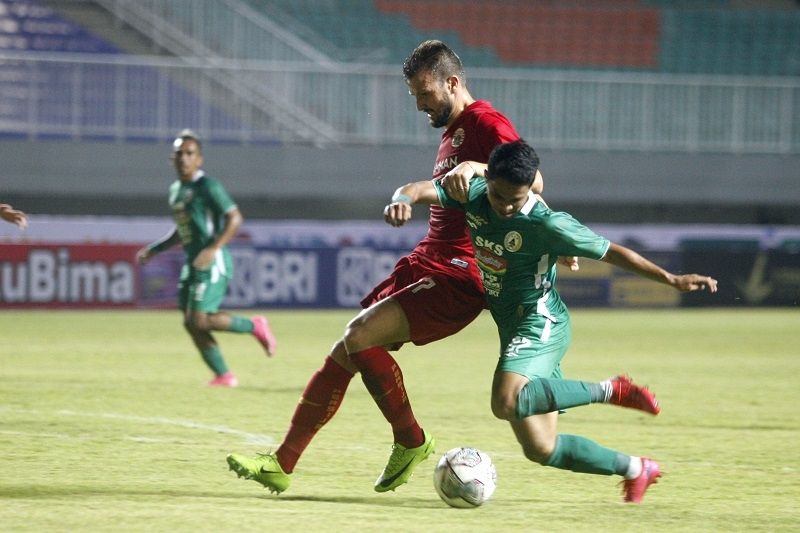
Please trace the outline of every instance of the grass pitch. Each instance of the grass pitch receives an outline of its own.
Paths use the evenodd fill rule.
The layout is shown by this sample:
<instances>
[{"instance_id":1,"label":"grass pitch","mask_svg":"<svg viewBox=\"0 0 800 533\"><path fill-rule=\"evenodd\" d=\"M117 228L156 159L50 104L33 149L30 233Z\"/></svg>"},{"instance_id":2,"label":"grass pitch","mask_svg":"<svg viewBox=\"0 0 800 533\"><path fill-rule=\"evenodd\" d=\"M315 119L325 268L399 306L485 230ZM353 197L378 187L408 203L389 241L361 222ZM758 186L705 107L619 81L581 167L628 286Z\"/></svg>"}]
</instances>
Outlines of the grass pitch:
<instances>
[{"instance_id":1,"label":"grass pitch","mask_svg":"<svg viewBox=\"0 0 800 533\"><path fill-rule=\"evenodd\" d=\"M215 389L204 386L210 376L182 329L178 312L1 312L0 322L0 531L274 531L279 532L406 531L796 531L800 522L800 474L798 464L800 377L800 316L797 310L722 310L620 311L575 309L573 345L564 362L566 376L595 381L624 370L656 391L664 409L658 418L605 405L575 408L560 419L560 431L584 435L612 448L659 459L665 475L639 506L622 505L616 478L574 474L527 463L506 423L491 418L489 392L498 347L494 327L487 314L456 337L423 347L406 346L397 354L417 417L437 438L437 456L453 446L472 445L489 452L498 467L498 490L486 506L468 510L449 509L437 498L430 480L435 458L421 464L414 478L395 493L376 494L371 487L389 455L392 434L358 378L352 382L341 411L308 448L286 492L278 497L228 471L224 456L231 451L255 453L281 441L303 387L353 312L269 312L280 345L277 357L268 360L250 336L218 334L227 360L242 382L238 389Z\"/></svg>"}]
</instances>

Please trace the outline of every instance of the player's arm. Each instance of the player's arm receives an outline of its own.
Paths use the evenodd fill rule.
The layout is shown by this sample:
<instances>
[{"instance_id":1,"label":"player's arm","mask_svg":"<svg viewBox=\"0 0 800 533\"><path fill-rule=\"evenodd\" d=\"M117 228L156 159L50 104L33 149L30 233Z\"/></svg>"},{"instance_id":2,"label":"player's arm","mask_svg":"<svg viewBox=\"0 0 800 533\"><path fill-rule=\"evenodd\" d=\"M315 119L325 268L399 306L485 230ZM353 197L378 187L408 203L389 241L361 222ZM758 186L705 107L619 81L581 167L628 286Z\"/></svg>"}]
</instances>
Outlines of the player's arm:
<instances>
[{"instance_id":1,"label":"player's arm","mask_svg":"<svg viewBox=\"0 0 800 533\"><path fill-rule=\"evenodd\" d=\"M154 256L166 250L179 243L179 235L176 226L172 230L159 240L153 242L137 251L136 257L138 262L142 264L145 264L151 260Z\"/></svg>"},{"instance_id":2,"label":"player's arm","mask_svg":"<svg viewBox=\"0 0 800 533\"><path fill-rule=\"evenodd\" d=\"M449 196L456 201L463 203L467 202L470 180L474 177L485 177L488 165L485 163L481 163L473 161L466 161L459 164L444 175L440 182ZM531 190L538 195L543 189L543 177L538 169L534 180L531 186Z\"/></svg>"},{"instance_id":3,"label":"player's arm","mask_svg":"<svg viewBox=\"0 0 800 533\"><path fill-rule=\"evenodd\" d=\"M200 270L206 270L212 265L217 251L229 243L234 238L244 220L239 209L234 206L225 213L224 218L224 225L222 230L212 243L199 252L193 261L192 266Z\"/></svg>"},{"instance_id":4,"label":"player's arm","mask_svg":"<svg viewBox=\"0 0 800 533\"><path fill-rule=\"evenodd\" d=\"M708 276L697 274L676 275L667 271L630 249L611 242L609 249L601 260L657 282L663 283L683 292L702 290L707 290L712 293L717 292L717 280Z\"/></svg>"},{"instance_id":5,"label":"player's arm","mask_svg":"<svg viewBox=\"0 0 800 533\"><path fill-rule=\"evenodd\" d=\"M437 193L431 180L412 182L398 188L393 195L391 201L384 209L384 218L387 223L396 227L401 226L411 218L413 204L439 205L440 201Z\"/></svg>"},{"instance_id":6,"label":"player's arm","mask_svg":"<svg viewBox=\"0 0 800 533\"><path fill-rule=\"evenodd\" d=\"M27 226L27 215L23 212L14 208L8 204L0 204L0 219L1 219L16 225L21 229L25 229Z\"/></svg>"}]
</instances>

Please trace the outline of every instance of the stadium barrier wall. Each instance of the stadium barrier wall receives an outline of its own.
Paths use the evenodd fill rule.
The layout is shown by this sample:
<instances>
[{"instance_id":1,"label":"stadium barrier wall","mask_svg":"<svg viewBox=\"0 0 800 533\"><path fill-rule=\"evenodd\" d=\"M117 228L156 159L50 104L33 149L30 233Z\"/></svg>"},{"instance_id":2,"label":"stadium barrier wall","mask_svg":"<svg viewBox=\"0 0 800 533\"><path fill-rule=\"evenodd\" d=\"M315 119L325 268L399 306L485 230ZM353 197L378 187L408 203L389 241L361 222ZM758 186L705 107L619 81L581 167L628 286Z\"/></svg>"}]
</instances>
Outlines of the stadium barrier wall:
<instances>
[{"instance_id":1,"label":"stadium barrier wall","mask_svg":"<svg viewBox=\"0 0 800 533\"><path fill-rule=\"evenodd\" d=\"M652 259L674 272L707 272L719 280L719 293L713 296L706 293L681 294L663 285L658 285L602 262L583 260L579 273L561 272L558 283L559 291L569 306L670 308L689 306L797 306L800 301L800 240L776 249L763 250L751 241L688 241L680 250L645 252ZM143 267L135 262L135 254L140 244L43 244L0 244L0 309L38 308L171 308L175 306L177 291L176 283L183 260L181 251L163 253ZM232 247L235 273L224 306L230 308L357 308L361 298L391 271L397 259L408 252L408 248L340 245L313 246L272 246L241 243Z\"/></svg>"}]
</instances>

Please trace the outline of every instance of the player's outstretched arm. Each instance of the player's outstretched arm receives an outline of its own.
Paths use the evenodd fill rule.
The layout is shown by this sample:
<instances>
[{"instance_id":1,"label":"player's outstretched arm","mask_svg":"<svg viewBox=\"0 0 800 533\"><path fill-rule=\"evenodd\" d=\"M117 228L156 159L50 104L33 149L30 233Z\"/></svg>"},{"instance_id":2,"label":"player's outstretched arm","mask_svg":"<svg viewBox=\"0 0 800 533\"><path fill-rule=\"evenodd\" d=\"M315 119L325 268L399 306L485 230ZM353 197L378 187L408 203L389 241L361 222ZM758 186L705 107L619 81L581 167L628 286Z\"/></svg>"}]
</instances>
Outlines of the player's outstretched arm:
<instances>
[{"instance_id":1,"label":"player's outstretched arm","mask_svg":"<svg viewBox=\"0 0 800 533\"><path fill-rule=\"evenodd\" d=\"M177 227L175 227L162 238L144 247L137 251L136 258L139 263L145 264L151 260L157 254L170 248L179 242L179 237Z\"/></svg>"},{"instance_id":2,"label":"player's outstretched arm","mask_svg":"<svg viewBox=\"0 0 800 533\"><path fill-rule=\"evenodd\" d=\"M717 280L708 276L697 274L676 275L667 271L630 249L612 242L602 261L609 263L652 280L669 285L682 292L687 292L701 290L707 290L712 293L717 292Z\"/></svg>"},{"instance_id":3,"label":"player's outstretched arm","mask_svg":"<svg viewBox=\"0 0 800 533\"><path fill-rule=\"evenodd\" d=\"M391 201L384 209L384 218L387 223L393 226L397 227L401 226L411 218L412 212L411 204L424 204L431 205L439 203L439 198L431 180L422 181L409 183L397 189L393 195Z\"/></svg>"}]
</instances>

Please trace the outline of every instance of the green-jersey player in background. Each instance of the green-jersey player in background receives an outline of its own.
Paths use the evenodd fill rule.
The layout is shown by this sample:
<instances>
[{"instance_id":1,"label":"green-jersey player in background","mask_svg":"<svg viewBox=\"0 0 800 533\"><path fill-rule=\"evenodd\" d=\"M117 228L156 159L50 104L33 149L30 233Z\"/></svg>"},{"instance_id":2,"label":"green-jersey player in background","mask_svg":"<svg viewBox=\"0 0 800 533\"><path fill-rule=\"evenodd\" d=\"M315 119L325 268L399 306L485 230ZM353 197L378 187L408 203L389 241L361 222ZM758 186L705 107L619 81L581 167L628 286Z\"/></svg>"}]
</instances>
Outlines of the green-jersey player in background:
<instances>
[{"instance_id":1,"label":"green-jersey player in background","mask_svg":"<svg viewBox=\"0 0 800 533\"><path fill-rule=\"evenodd\" d=\"M439 182L424 181L409 184L398 189L394 197L408 200L390 203L385 209L385 218L390 224L401 225L410 218L412 203L434 204L464 210L493 318L500 336L500 354L493 381L491 405L494 416L509 421L527 459L544 465L584 473L623 476L624 501L639 503L648 487L661 475L659 465L652 459L630 455L606 448L584 437L556 433L558 410L594 403L608 403L641 410L656 415L660 408L653 394L623 374L598 383L562 379L560 363L570 343L571 330L569 314L556 289L556 263L559 256L578 256L607 262L681 291L716 290L717 282L711 277L695 274L676 275L666 271L633 251L599 236L566 213L553 212L529 189L540 162L533 149L522 140L500 145L491 153L484 178L473 178L465 191L461 181L444 179Z\"/></svg>"},{"instance_id":2,"label":"green-jersey player in background","mask_svg":"<svg viewBox=\"0 0 800 533\"><path fill-rule=\"evenodd\" d=\"M243 220L241 213L220 182L202 171L203 159L201 142L191 130L183 130L174 141L172 157L178 178L169 188L169 203L176 226L161 239L139 250L136 257L143 265L155 255L180 243L185 253L185 263L180 273L178 303L184 317L184 325L204 360L215 376L208 385L234 387L238 385L238 379L228 368L212 331L225 331L253 334L271 357L277 344L265 316L256 316L251 319L218 311L233 273L232 260L227 245L236 234Z\"/></svg>"}]
</instances>

